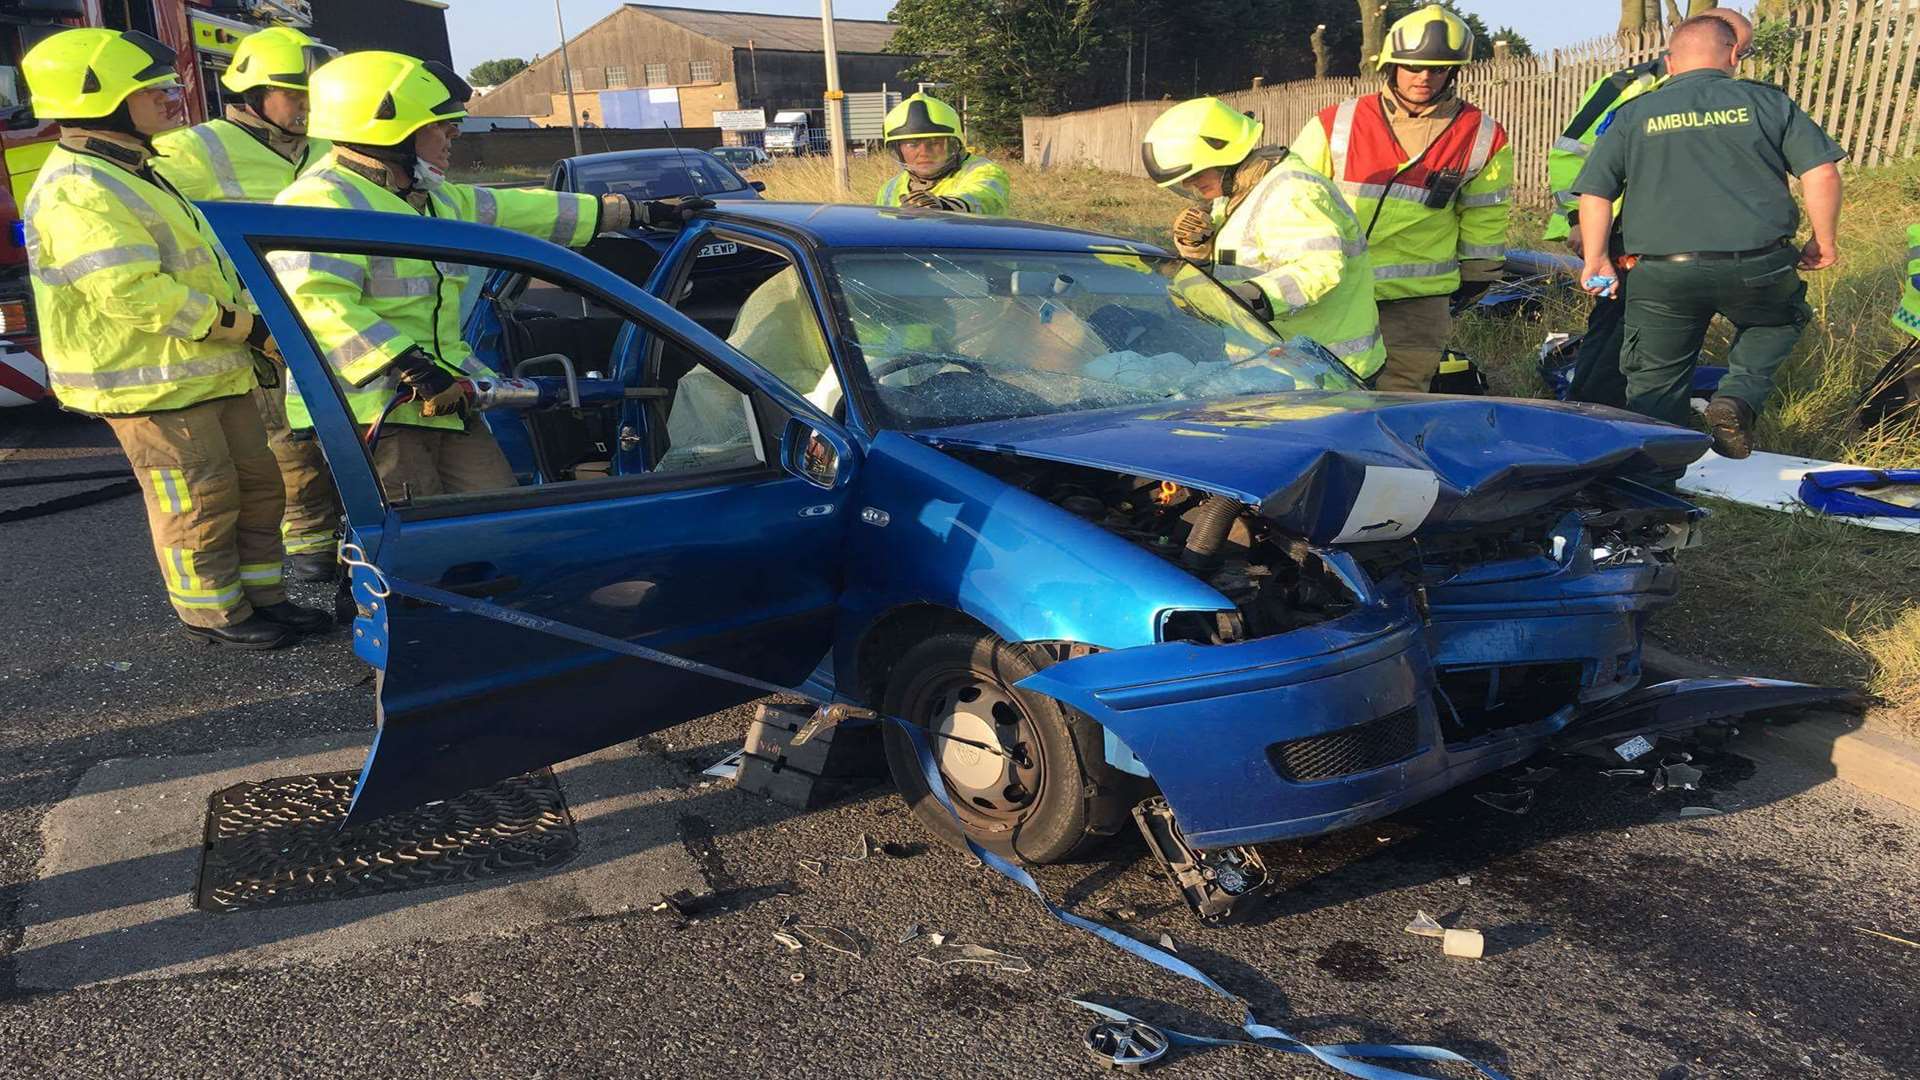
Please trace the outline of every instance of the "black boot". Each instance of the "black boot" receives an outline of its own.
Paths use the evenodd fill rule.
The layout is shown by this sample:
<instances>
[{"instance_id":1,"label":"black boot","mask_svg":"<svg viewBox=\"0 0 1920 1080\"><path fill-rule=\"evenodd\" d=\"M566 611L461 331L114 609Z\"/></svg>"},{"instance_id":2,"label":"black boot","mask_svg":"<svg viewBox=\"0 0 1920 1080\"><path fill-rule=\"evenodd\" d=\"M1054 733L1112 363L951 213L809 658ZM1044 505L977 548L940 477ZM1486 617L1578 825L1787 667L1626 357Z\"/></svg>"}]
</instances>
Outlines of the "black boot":
<instances>
[{"instance_id":1,"label":"black boot","mask_svg":"<svg viewBox=\"0 0 1920 1080\"><path fill-rule=\"evenodd\" d=\"M257 613L239 623L225 627L200 627L183 624L187 632L209 643L242 650L264 650L277 648L292 642L297 636L291 629L263 618Z\"/></svg>"},{"instance_id":2,"label":"black boot","mask_svg":"<svg viewBox=\"0 0 1920 1080\"><path fill-rule=\"evenodd\" d=\"M331 551L296 554L288 557L289 575L293 580L301 582L333 582L338 576L338 557Z\"/></svg>"},{"instance_id":3,"label":"black boot","mask_svg":"<svg viewBox=\"0 0 1920 1080\"><path fill-rule=\"evenodd\" d=\"M301 634L312 634L323 633L333 628L334 620L328 613L319 610L299 607L287 600L273 605L255 607L255 617Z\"/></svg>"}]
</instances>

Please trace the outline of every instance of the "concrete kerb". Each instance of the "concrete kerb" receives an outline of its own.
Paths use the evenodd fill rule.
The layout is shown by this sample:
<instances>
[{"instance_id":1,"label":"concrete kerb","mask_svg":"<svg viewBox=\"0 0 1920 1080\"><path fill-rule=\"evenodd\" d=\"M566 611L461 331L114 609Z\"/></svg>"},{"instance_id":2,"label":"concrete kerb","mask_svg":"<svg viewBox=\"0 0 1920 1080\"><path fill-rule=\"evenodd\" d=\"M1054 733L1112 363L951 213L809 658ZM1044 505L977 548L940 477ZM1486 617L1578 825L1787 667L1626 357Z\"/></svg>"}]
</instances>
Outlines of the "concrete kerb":
<instances>
[{"instance_id":1,"label":"concrete kerb","mask_svg":"<svg viewBox=\"0 0 1920 1080\"><path fill-rule=\"evenodd\" d=\"M1864 729L1860 717L1828 712L1816 712L1787 725L1753 725L1751 748L1831 774L1855 787L1912 808L1920 809L1920 745L1887 733ZM1728 676L1734 673L1679 655L1648 641L1643 648L1645 667L1666 677L1699 678Z\"/></svg>"}]
</instances>

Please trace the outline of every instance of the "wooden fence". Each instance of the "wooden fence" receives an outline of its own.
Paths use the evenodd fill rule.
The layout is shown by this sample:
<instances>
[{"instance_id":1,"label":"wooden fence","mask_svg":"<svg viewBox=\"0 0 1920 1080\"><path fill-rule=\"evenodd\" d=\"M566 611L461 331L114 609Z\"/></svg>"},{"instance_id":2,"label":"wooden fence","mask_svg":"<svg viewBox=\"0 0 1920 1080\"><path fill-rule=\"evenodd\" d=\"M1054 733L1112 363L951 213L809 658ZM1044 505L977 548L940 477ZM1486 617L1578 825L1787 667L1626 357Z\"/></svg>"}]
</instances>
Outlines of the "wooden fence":
<instances>
[{"instance_id":1,"label":"wooden fence","mask_svg":"<svg viewBox=\"0 0 1920 1080\"><path fill-rule=\"evenodd\" d=\"M1741 73L1779 84L1849 152L1855 165L1872 165L1915 156L1920 144L1920 0L1812 0L1790 8L1782 23L1762 29L1763 51ZM1504 123L1516 155L1516 200L1532 206L1550 203L1546 153L1590 85L1612 72L1656 57L1664 47L1664 27L1639 36L1606 37L1535 57L1477 63L1462 73L1460 93ZM1171 102L1134 102L1063 115L1023 118L1023 150L1027 163L1040 167L1078 164L1144 176L1139 147L1144 131ZM1321 109L1380 88L1378 76L1301 81L1222 95L1263 121L1268 142L1287 142Z\"/></svg>"}]
</instances>

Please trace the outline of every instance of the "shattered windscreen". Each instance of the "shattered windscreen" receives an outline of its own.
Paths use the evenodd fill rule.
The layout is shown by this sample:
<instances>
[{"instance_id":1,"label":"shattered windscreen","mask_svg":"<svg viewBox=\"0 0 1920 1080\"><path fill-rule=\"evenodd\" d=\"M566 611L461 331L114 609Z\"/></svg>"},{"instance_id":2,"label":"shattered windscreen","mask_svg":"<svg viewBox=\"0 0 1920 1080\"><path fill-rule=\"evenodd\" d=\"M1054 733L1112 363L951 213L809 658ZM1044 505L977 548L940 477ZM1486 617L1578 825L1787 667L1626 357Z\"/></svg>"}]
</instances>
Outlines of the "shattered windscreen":
<instances>
[{"instance_id":1,"label":"shattered windscreen","mask_svg":"<svg viewBox=\"0 0 1920 1080\"><path fill-rule=\"evenodd\" d=\"M1353 389L1359 385L1334 358L1310 344L1287 344L1208 275L1180 259L1122 253L910 250L837 254L830 262L868 381L887 426L909 429L1167 401L1201 401L1247 394L1313 389Z\"/></svg>"}]
</instances>

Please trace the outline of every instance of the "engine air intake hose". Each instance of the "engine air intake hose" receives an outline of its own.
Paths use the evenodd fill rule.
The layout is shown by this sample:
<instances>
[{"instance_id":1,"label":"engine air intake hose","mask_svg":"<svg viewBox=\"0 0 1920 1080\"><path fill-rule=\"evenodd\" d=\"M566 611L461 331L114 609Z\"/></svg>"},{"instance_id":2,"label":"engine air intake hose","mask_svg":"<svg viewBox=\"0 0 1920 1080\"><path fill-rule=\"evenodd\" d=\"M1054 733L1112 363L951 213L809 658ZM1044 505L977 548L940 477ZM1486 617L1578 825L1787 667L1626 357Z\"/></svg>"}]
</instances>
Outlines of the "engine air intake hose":
<instances>
[{"instance_id":1,"label":"engine air intake hose","mask_svg":"<svg viewBox=\"0 0 1920 1080\"><path fill-rule=\"evenodd\" d=\"M1204 502L1196 514L1181 559L1182 565L1193 570L1207 569L1217 564L1219 550L1233 524L1240 514L1242 507L1238 500L1226 495L1213 495Z\"/></svg>"}]
</instances>

